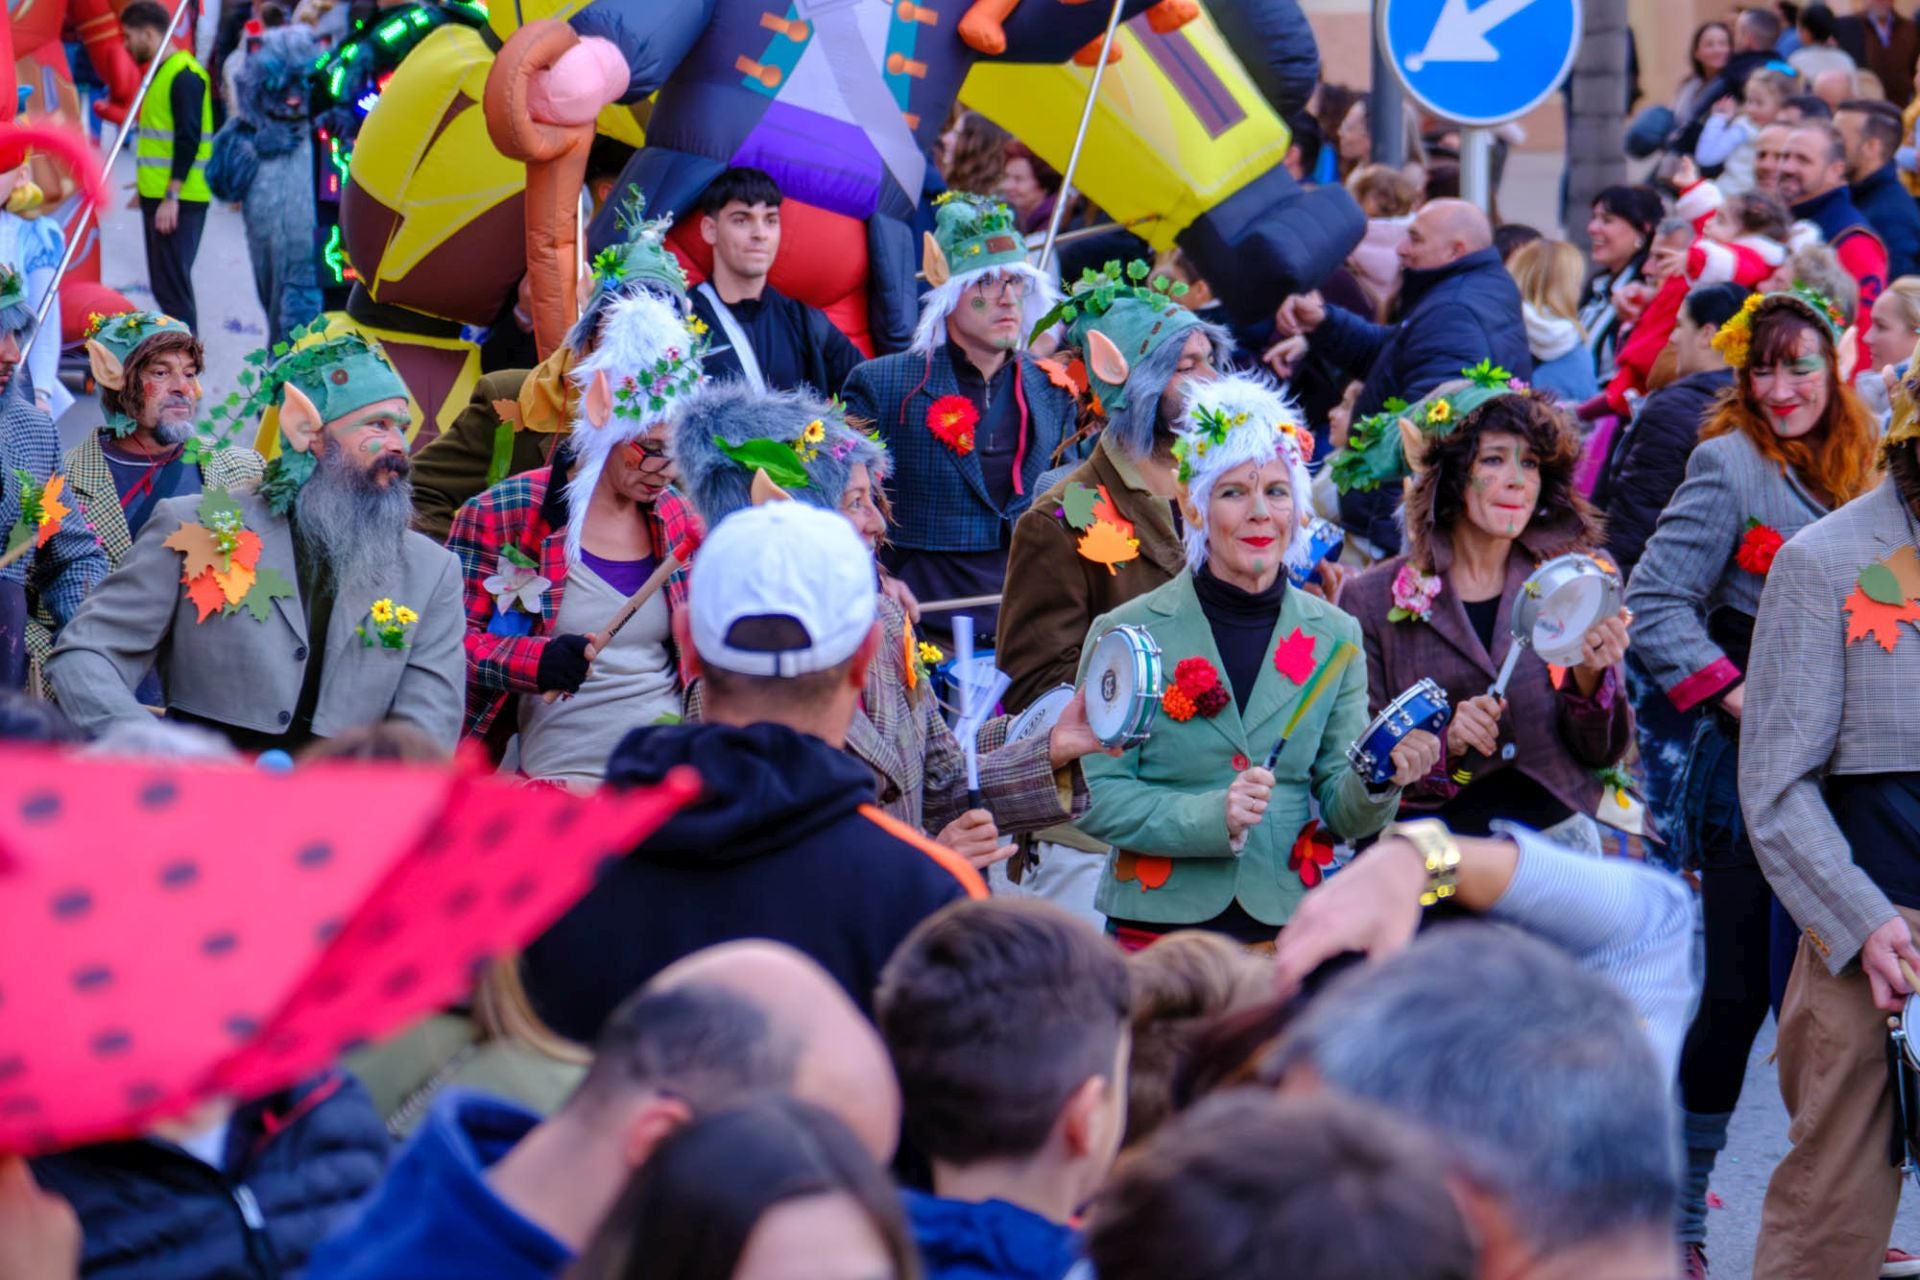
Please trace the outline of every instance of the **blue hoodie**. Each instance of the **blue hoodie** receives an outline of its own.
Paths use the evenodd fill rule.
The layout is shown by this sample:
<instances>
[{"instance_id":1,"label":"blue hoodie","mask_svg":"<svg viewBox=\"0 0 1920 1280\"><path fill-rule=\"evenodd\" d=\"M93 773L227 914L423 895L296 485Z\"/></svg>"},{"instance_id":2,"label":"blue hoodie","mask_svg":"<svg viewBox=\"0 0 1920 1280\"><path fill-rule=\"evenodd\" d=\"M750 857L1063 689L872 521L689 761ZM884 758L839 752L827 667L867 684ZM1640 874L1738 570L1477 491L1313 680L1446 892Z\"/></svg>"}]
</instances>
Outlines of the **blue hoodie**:
<instances>
[{"instance_id":1,"label":"blue hoodie","mask_svg":"<svg viewBox=\"0 0 1920 1280\"><path fill-rule=\"evenodd\" d=\"M351 1221L312 1253L306 1280L464 1280L479 1275L495 1280L548 1280L573 1260L570 1249L501 1200L485 1181L485 1172L540 1122L539 1116L510 1102L452 1089L436 1101L426 1120L394 1163L386 1180Z\"/></svg>"},{"instance_id":2,"label":"blue hoodie","mask_svg":"<svg viewBox=\"0 0 1920 1280\"><path fill-rule=\"evenodd\" d=\"M1060 1280L1080 1260L1081 1246L1079 1232L1005 1201L966 1202L909 1191L902 1192L915 1240L924 1265L926 1280L987 1280L992 1277L1010 1277L1016 1280Z\"/></svg>"}]
</instances>

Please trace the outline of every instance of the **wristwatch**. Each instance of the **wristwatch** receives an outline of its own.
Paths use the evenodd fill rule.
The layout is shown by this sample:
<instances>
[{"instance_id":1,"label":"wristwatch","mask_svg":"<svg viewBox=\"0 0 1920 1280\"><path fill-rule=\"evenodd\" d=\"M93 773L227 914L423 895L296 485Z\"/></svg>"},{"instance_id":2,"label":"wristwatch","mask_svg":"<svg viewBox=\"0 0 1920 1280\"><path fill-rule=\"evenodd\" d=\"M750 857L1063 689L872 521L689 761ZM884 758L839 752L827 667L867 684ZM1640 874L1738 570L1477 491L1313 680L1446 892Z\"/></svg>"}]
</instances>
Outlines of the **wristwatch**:
<instances>
[{"instance_id":1,"label":"wristwatch","mask_svg":"<svg viewBox=\"0 0 1920 1280\"><path fill-rule=\"evenodd\" d=\"M1443 822L1437 819L1429 818L1391 823L1382 834L1382 838L1399 838L1407 840L1423 858L1426 874L1426 887L1419 899L1421 907L1429 907L1456 894L1458 883L1458 871L1462 855L1454 835Z\"/></svg>"}]
</instances>

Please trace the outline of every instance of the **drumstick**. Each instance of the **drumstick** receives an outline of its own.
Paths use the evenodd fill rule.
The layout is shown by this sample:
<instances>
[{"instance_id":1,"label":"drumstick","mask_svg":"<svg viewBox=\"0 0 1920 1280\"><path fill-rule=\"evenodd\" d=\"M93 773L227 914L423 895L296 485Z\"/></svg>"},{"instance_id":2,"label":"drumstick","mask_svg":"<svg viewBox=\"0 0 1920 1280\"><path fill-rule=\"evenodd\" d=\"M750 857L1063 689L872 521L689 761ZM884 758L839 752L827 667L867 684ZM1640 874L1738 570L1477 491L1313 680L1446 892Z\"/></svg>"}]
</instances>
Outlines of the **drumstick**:
<instances>
[{"instance_id":1,"label":"drumstick","mask_svg":"<svg viewBox=\"0 0 1920 1280\"><path fill-rule=\"evenodd\" d=\"M667 555L643 583L620 607L600 635L599 649L604 649L633 616L667 581L681 566L678 552ZM562 696L560 690L547 690L542 699L550 705ZM681 551L690 550L683 542Z\"/></svg>"},{"instance_id":2,"label":"drumstick","mask_svg":"<svg viewBox=\"0 0 1920 1280\"><path fill-rule=\"evenodd\" d=\"M1916 976L1915 971L1904 957L1899 957L1898 962L1900 971L1911 991L1920 994L1920 977Z\"/></svg>"},{"instance_id":3,"label":"drumstick","mask_svg":"<svg viewBox=\"0 0 1920 1280\"><path fill-rule=\"evenodd\" d=\"M1528 647L1527 641L1518 635L1514 635L1496 678L1486 693L1497 700L1504 700L1505 692L1522 650ZM1477 772L1491 760L1491 756L1471 747L1450 775L1456 786L1465 786L1471 783Z\"/></svg>"},{"instance_id":4,"label":"drumstick","mask_svg":"<svg viewBox=\"0 0 1920 1280\"><path fill-rule=\"evenodd\" d=\"M1339 641L1330 657L1310 679L1266 761L1266 770L1272 772L1286 744L1322 691L1339 675L1359 651L1347 641Z\"/></svg>"}]
</instances>

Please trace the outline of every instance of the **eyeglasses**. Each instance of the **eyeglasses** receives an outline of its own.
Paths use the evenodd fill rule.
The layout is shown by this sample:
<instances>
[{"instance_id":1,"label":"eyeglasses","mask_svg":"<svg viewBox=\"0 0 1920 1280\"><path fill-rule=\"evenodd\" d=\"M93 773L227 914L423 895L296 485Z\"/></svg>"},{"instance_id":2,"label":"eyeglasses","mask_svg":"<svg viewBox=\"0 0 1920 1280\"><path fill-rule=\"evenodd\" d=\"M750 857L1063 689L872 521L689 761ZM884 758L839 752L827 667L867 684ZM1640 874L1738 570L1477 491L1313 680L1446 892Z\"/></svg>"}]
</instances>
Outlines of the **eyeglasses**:
<instances>
[{"instance_id":1,"label":"eyeglasses","mask_svg":"<svg viewBox=\"0 0 1920 1280\"><path fill-rule=\"evenodd\" d=\"M968 291L987 301L999 303L1024 301L1031 290L1032 283L1025 275L1005 274L998 277L979 280L969 286Z\"/></svg>"},{"instance_id":2,"label":"eyeglasses","mask_svg":"<svg viewBox=\"0 0 1920 1280\"><path fill-rule=\"evenodd\" d=\"M647 474L667 469L670 464L667 447L663 444L642 440L635 440L626 445L627 460Z\"/></svg>"}]
</instances>

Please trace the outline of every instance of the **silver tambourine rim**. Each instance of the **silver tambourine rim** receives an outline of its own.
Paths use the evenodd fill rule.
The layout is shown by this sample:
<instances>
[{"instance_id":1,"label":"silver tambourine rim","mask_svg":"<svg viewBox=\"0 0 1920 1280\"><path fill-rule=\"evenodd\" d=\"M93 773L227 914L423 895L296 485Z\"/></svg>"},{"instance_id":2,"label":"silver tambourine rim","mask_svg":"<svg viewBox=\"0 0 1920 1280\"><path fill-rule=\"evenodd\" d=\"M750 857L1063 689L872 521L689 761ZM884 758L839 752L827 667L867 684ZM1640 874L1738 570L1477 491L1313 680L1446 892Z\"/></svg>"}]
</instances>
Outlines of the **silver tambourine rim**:
<instances>
[{"instance_id":1,"label":"silver tambourine rim","mask_svg":"<svg viewBox=\"0 0 1920 1280\"><path fill-rule=\"evenodd\" d=\"M1378 713L1349 748L1346 757L1355 773L1371 781L1380 762L1365 745L1395 712L1411 699L1423 694L1436 701L1443 712L1451 709L1451 703L1444 688L1430 677L1422 677L1399 694Z\"/></svg>"},{"instance_id":2,"label":"silver tambourine rim","mask_svg":"<svg viewBox=\"0 0 1920 1280\"><path fill-rule=\"evenodd\" d=\"M1587 626L1592 626L1619 611L1624 591L1619 575L1590 554L1575 552L1561 555L1540 564L1527 578L1516 599L1512 613L1511 630L1514 639L1532 649L1534 628L1543 603L1564 586L1583 577L1600 577L1605 584L1601 607Z\"/></svg>"},{"instance_id":3,"label":"silver tambourine rim","mask_svg":"<svg viewBox=\"0 0 1920 1280\"><path fill-rule=\"evenodd\" d=\"M1162 670L1161 651L1156 639L1146 627L1135 624L1115 624L1094 640L1092 652L1097 655L1101 646L1118 636L1134 669L1135 685L1131 699L1134 706L1123 718L1118 736L1101 735L1096 728L1095 735L1104 747L1126 749L1139 745L1150 737L1162 690Z\"/></svg>"}]
</instances>

